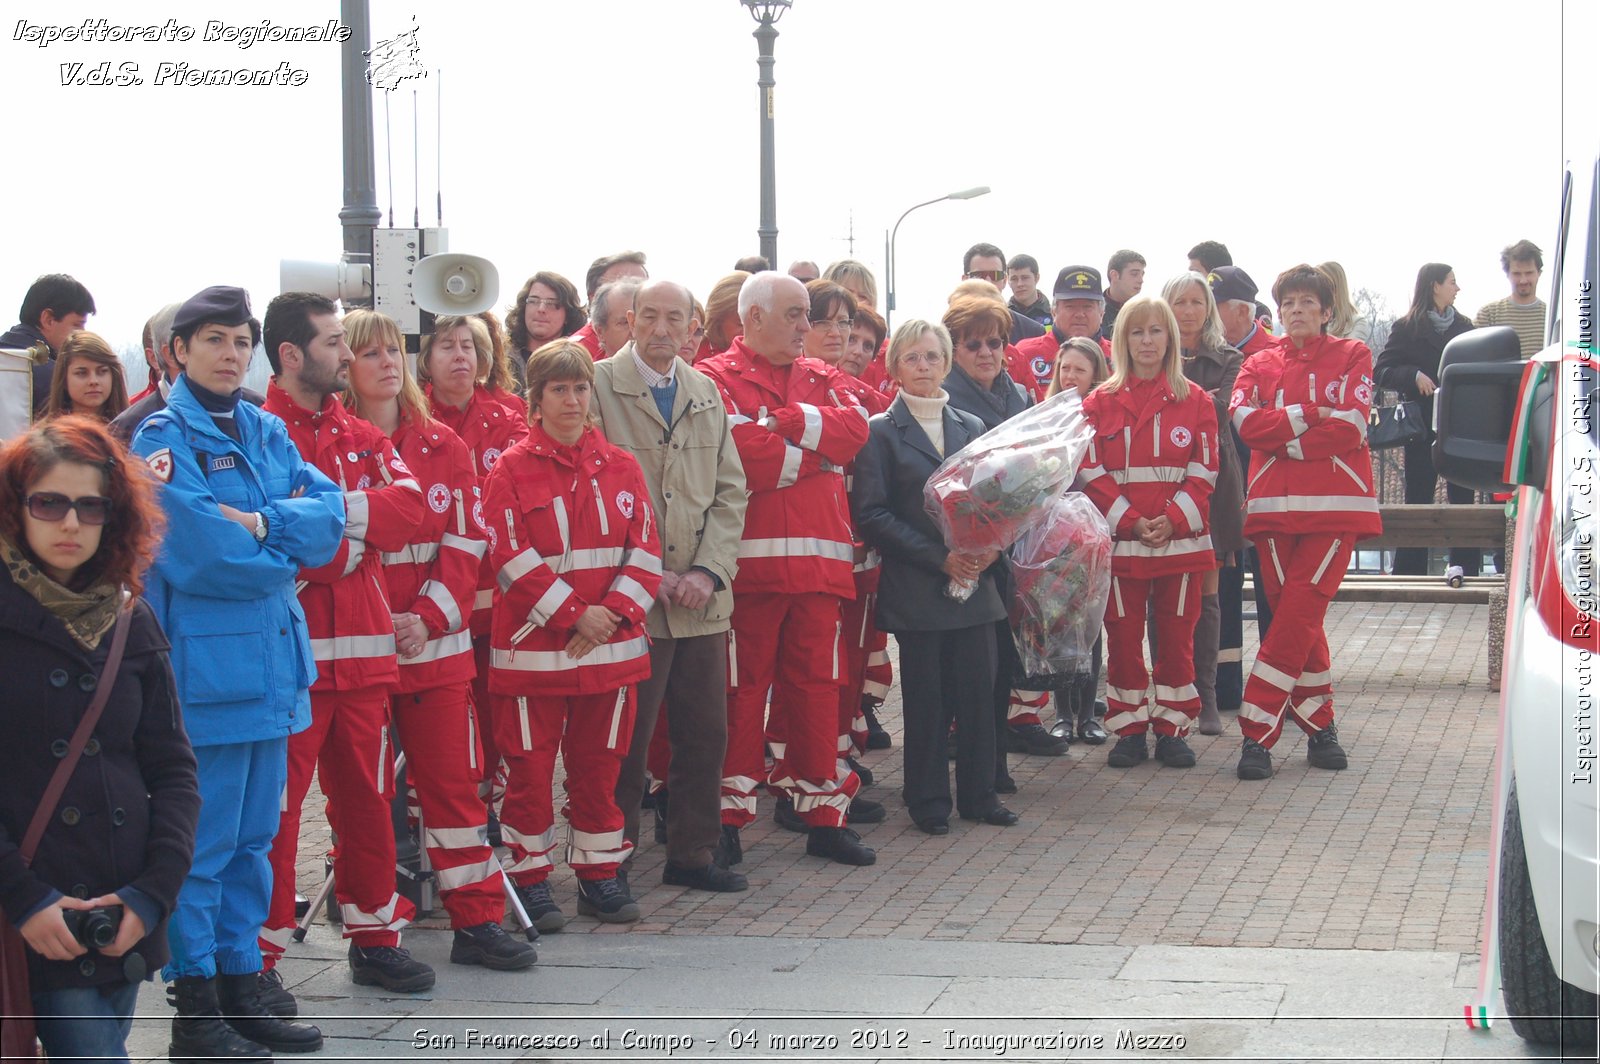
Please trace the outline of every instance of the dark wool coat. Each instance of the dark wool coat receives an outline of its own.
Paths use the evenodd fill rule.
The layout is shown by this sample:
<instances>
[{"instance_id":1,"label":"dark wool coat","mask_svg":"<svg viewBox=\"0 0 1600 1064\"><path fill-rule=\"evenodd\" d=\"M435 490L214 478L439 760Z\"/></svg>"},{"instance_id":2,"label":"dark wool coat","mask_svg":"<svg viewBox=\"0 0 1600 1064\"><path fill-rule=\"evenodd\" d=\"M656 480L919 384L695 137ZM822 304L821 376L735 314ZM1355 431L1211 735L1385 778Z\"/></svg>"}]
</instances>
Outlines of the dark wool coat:
<instances>
[{"instance_id":1,"label":"dark wool coat","mask_svg":"<svg viewBox=\"0 0 1600 1064\"><path fill-rule=\"evenodd\" d=\"M165 924L190 866L200 805L194 758L179 710L165 638L148 604L137 602L122 663L110 699L50 819L30 868L23 865L19 848L43 792L91 700L112 641L108 632L94 652L86 652L69 634L64 625L0 569L0 671L6 686L0 716L5 742L0 745L0 904L15 926L57 893L89 899L131 887L143 896L136 905L151 915L146 936L136 948L152 973L169 958ZM91 952L71 962L47 961L29 951L31 987L34 991L122 981L123 961Z\"/></svg>"}]
</instances>

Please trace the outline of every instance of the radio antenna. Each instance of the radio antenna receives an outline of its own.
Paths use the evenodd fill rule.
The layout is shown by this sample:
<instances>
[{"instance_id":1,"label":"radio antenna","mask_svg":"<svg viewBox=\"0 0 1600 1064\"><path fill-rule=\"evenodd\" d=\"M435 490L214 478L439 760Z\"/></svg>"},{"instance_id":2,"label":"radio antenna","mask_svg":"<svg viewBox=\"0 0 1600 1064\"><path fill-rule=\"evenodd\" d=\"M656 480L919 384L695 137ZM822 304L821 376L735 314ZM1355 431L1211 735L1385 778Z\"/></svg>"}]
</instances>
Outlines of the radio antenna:
<instances>
[{"instance_id":1,"label":"radio antenna","mask_svg":"<svg viewBox=\"0 0 1600 1064\"><path fill-rule=\"evenodd\" d=\"M436 225L442 228L442 113L442 69L436 69L436 142L435 146L436 168Z\"/></svg>"},{"instance_id":2,"label":"radio antenna","mask_svg":"<svg viewBox=\"0 0 1600 1064\"><path fill-rule=\"evenodd\" d=\"M422 229L422 189L420 176L422 164L418 162L418 122L416 122L416 91L411 89L411 228Z\"/></svg>"},{"instance_id":3,"label":"radio antenna","mask_svg":"<svg viewBox=\"0 0 1600 1064\"><path fill-rule=\"evenodd\" d=\"M392 130L390 116L390 92L385 90L383 94L385 117L385 135L386 171L388 190L388 227L393 229L394 225L393 159L392 144Z\"/></svg>"}]
</instances>

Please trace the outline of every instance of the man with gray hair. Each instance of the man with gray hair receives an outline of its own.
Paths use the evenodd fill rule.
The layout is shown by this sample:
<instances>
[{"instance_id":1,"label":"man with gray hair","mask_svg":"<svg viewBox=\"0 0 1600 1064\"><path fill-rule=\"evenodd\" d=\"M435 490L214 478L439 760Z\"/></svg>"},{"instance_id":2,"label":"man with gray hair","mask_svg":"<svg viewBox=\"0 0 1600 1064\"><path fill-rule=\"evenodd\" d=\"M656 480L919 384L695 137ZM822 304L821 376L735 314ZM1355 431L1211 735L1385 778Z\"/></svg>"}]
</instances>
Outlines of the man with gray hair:
<instances>
[{"instance_id":1,"label":"man with gray hair","mask_svg":"<svg viewBox=\"0 0 1600 1064\"><path fill-rule=\"evenodd\" d=\"M585 277L585 297L591 307L591 320L571 334L571 339L583 345L597 361L606 356L601 347L592 315L592 306L599 289L605 284L626 279L646 280L649 276L646 266L646 254L640 251L624 251L598 257L590 264Z\"/></svg>"},{"instance_id":2,"label":"man with gray hair","mask_svg":"<svg viewBox=\"0 0 1600 1064\"><path fill-rule=\"evenodd\" d=\"M803 284L819 279L821 275L820 267L812 260L797 260L788 267L788 274L798 280Z\"/></svg>"},{"instance_id":3,"label":"man with gray hair","mask_svg":"<svg viewBox=\"0 0 1600 1064\"><path fill-rule=\"evenodd\" d=\"M851 800L861 784L855 772L836 767L842 601L854 598L854 542L842 471L867 441L867 411L852 398L849 378L834 367L804 355L810 304L805 286L788 275L767 271L746 279L737 300L744 331L729 349L698 366L719 387L744 470L749 497L735 581L730 660L728 743L722 786L723 860L732 865L742 858L739 829L753 821L760 779L784 795L808 831L807 853L852 865L872 865L876 856L847 825L854 804L859 819L881 819L882 805ZM775 757L770 773L765 772L762 723L770 690L771 712L764 736Z\"/></svg>"},{"instance_id":4,"label":"man with gray hair","mask_svg":"<svg viewBox=\"0 0 1600 1064\"><path fill-rule=\"evenodd\" d=\"M641 282L630 278L603 284L590 301L590 326L605 357L618 354L631 338L630 312Z\"/></svg>"},{"instance_id":5,"label":"man with gray hair","mask_svg":"<svg viewBox=\"0 0 1600 1064\"><path fill-rule=\"evenodd\" d=\"M663 580L647 618L652 674L638 685L635 725L614 792L628 842L637 844L648 753L664 697L670 760L656 802L657 821L665 824L667 855L662 877L665 884L719 892L747 890L746 877L714 862L719 840L722 769L726 751L728 635L746 501L743 468L716 385L678 356L697 324L692 294L681 285L657 279L637 288L628 311L614 295L619 285L603 286L595 302L608 298L632 326L632 338L615 355L596 364L592 408L607 439L639 460L660 534Z\"/></svg>"}]
</instances>

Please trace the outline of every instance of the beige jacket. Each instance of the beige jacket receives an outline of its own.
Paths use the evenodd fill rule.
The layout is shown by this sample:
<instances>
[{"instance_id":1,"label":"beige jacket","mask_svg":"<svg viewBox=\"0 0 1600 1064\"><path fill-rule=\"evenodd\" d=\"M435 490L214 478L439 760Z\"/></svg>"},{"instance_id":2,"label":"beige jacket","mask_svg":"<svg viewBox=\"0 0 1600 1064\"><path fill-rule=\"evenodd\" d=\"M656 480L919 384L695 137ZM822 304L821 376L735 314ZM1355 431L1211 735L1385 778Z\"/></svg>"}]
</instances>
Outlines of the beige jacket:
<instances>
[{"instance_id":1,"label":"beige jacket","mask_svg":"<svg viewBox=\"0 0 1600 1064\"><path fill-rule=\"evenodd\" d=\"M743 468L732 438L726 411L715 384L680 358L675 372L678 386L669 427L638 371L631 342L614 356L597 363L592 409L607 440L634 455L643 469L660 530L663 568L679 575L699 566L714 574L721 586L706 607L692 611L657 601L647 617L651 637L686 638L728 631L733 604L732 592L747 501Z\"/></svg>"}]
</instances>

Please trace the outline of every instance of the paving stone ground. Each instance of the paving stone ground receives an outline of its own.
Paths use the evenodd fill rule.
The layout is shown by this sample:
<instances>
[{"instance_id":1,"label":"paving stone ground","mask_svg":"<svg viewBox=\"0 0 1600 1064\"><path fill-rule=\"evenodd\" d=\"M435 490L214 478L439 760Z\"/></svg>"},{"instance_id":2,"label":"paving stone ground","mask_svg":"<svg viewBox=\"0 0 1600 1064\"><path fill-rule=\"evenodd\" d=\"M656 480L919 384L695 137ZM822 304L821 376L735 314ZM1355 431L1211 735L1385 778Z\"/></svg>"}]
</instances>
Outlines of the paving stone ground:
<instances>
[{"instance_id":1,"label":"paving stone ground","mask_svg":"<svg viewBox=\"0 0 1600 1064\"><path fill-rule=\"evenodd\" d=\"M899 748L867 756L890 819L862 831L879 856L873 868L846 868L804 856L803 837L775 828L766 812L744 834L749 893L713 896L659 885L661 849L645 841L632 874L644 919L627 927L574 918L563 933L544 937L536 969L507 975L449 966L446 924L435 916L407 934L407 945L440 970L439 986L423 997L397 998L349 984L336 934L320 922L284 963L285 976L331 1037L323 1056L350 1059L668 1059L666 1051L500 1049L464 1044L466 1027L511 1035L634 1028L698 1039L672 1059L998 1059L994 1049L941 1049L944 1039L1058 1031L1083 1038L1070 1049L1006 1052L1008 1059L1163 1058L1366 1060L1526 1059L1536 1055L1499 1022L1490 1033L1469 1033L1459 1015L1475 984L1492 802L1489 786L1499 704L1486 685L1486 606L1335 604L1329 618L1340 732L1352 766L1340 774L1310 769L1298 731L1276 747L1278 776L1262 784L1236 780L1237 723L1219 738L1195 737L1196 769L1107 768L1104 747L1074 746L1065 758L1011 757L1021 792L1007 801L1023 821L1009 830L954 821L950 836L932 839L913 828L899 800ZM847 1036L865 1023L910 1037L909 1046L808 1053L767 1044L734 1048L728 1031ZM133 1040L139 1054L164 1053L166 1006L147 990ZM308 894L319 882L327 827L307 826L299 887ZM1182 1051L1117 1046L1118 1030L1183 1036ZM553 876L556 897L572 914L573 880L564 868ZM415 1045L419 1027L457 1039L455 1047ZM898 691L883 718L898 739Z\"/></svg>"}]
</instances>

